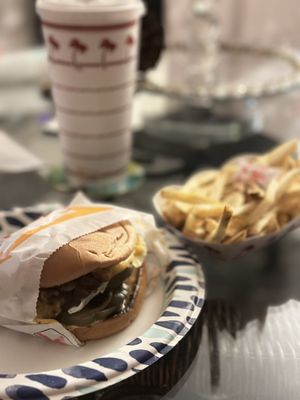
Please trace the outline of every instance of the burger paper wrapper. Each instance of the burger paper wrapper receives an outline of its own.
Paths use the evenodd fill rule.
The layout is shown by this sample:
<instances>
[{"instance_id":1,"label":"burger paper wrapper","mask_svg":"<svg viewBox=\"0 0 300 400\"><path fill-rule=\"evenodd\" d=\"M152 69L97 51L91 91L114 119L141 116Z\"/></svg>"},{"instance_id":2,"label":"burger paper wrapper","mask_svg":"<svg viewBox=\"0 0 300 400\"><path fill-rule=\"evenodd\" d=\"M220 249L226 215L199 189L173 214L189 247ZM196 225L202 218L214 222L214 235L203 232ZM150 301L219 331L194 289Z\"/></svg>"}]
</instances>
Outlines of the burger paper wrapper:
<instances>
[{"instance_id":1,"label":"burger paper wrapper","mask_svg":"<svg viewBox=\"0 0 300 400\"><path fill-rule=\"evenodd\" d=\"M58 209L39 219L5 239L0 246L0 280L1 284L0 299L0 325L18 331L41 337L57 343L79 346L83 344L57 321L44 324L35 324L36 310L36 305L39 293L39 285L41 273L45 260L59 248L73 240L123 220L130 220L134 225L138 233L144 237L150 254L155 255L159 265L168 264L168 253L162 242L155 225L154 219L151 215L127 209L105 204L93 204L89 202L82 196L77 196L73 202L67 207Z\"/></svg>"},{"instance_id":2,"label":"burger paper wrapper","mask_svg":"<svg viewBox=\"0 0 300 400\"><path fill-rule=\"evenodd\" d=\"M294 230L300 227L300 218L295 219L286 224L284 228L275 233L247 238L246 240L230 244L213 243L198 239L192 239L187 237L179 230L166 221L162 211L163 199L160 191L155 194L153 201L154 207L162 223L193 251L194 254L199 255L206 253L216 258L223 260L228 261L240 258L256 250L264 247L273 243L284 236L289 232ZM175 189L179 187L174 185L169 187Z\"/></svg>"}]
</instances>

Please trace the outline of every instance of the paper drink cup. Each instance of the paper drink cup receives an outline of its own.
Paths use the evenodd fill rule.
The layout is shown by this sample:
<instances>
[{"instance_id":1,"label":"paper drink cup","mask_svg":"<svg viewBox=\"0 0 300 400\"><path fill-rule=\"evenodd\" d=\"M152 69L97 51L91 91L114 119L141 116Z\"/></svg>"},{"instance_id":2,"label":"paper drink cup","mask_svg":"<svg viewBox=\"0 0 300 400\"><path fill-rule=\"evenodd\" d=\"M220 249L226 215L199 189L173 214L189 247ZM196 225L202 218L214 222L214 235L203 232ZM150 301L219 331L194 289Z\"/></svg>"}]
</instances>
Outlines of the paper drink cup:
<instances>
[{"instance_id":1,"label":"paper drink cup","mask_svg":"<svg viewBox=\"0 0 300 400\"><path fill-rule=\"evenodd\" d=\"M114 183L123 179L126 174L131 157L132 137L131 126L133 98L135 88L137 65L139 51L140 21L145 9L141 0L38 0L37 9L42 25L44 38L47 49L51 83L60 133L60 140L65 169L73 186L85 186L110 182Z\"/></svg>"}]
</instances>

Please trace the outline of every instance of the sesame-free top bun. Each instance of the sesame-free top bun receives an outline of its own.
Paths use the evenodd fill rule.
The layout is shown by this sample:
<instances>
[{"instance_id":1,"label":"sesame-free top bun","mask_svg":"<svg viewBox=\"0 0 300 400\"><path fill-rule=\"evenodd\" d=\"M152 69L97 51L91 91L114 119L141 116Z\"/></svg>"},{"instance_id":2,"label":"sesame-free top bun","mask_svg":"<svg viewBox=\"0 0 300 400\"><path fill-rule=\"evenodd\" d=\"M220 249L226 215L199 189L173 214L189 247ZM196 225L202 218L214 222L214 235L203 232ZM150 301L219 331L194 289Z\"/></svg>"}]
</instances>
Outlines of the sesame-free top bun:
<instances>
[{"instance_id":1,"label":"sesame-free top bun","mask_svg":"<svg viewBox=\"0 0 300 400\"><path fill-rule=\"evenodd\" d=\"M41 288L48 288L58 286L71 281L87 274L99 268L106 268L118 263L128 258L133 251L137 240L137 235L135 230L129 221L122 221L99 230L93 233L78 238L63 246L50 256L44 264L41 276L40 285Z\"/></svg>"}]
</instances>

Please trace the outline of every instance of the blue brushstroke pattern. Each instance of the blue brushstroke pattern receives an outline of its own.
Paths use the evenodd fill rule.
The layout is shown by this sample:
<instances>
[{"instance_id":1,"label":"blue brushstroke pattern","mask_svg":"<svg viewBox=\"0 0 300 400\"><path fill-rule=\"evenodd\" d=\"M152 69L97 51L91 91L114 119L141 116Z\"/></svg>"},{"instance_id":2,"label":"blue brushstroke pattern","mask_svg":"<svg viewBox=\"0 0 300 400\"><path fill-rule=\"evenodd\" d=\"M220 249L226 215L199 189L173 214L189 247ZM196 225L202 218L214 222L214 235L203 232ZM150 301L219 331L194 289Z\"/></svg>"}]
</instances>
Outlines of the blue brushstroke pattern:
<instances>
[{"instance_id":1,"label":"blue brushstroke pattern","mask_svg":"<svg viewBox=\"0 0 300 400\"><path fill-rule=\"evenodd\" d=\"M175 251L185 250L184 249L184 247L175 245L173 247L173 245L168 248Z\"/></svg>"},{"instance_id":2,"label":"blue brushstroke pattern","mask_svg":"<svg viewBox=\"0 0 300 400\"><path fill-rule=\"evenodd\" d=\"M132 357L140 363L143 364L150 365L159 359L159 358L149 351L145 350L134 350L129 353L131 357Z\"/></svg>"},{"instance_id":3,"label":"blue brushstroke pattern","mask_svg":"<svg viewBox=\"0 0 300 400\"><path fill-rule=\"evenodd\" d=\"M181 282L186 281L190 281L190 278L185 277L181 276L178 276L174 278L167 288L167 292L169 292L174 285L175 284L181 281Z\"/></svg>"},{"instance_id":4,"label":"blue brushstroke pattern","mask_svg":"<svg viewBox=\"0 0 300 400\"><path fill-rule=\"evenodd\" d=\"M108 357L107 358L103 357L103 358L94 359L93 362L97 364L106 368L111 369L115 371L121 372L125 371L128 367L128 366L127 362L123 360L118 358L114 358Z\"/></svg>"},{"instance_id":5,"label":"blue brushstroke pattern","mask_svg":"<svg viewBox=\"0 0 300 400\"><path fill-rule=\"evenodd\" d=\"M25 224L23 222L16 218L14 217L8 216L4 219L6 220L8 224L13 225L11 226L21 227L21 228L25 226Z\"/></svg>"},{"instance_id":6,"label":"blue brushstroke pattern","mask_svg":"<svg viewBox=\"0 0 300 400\"><path fill-rule=\"evenodd\" d=\"M195 318L187 317L186 319L189 324L192 325L195 323L196 319Z\"/></svg>"},{"instance_id":7,"label":"blue brushstroke pattern","mask_svg":"<svg viewBox=\"0 0 300 400\"><path fill-rule=\"evenodd\" d=\"M177 253L176 255L178 258L181 257L191 260L195 261L194 260L194 257L190 254L186 252L182 252L184 253Z\"/></svg>"},{"instance_id":8,"label":"blue brushstroke pattern","mask_svg":"<svg viewBox=\"0 0 300 400\"><path fill-rule=\"evenodd\" d=\"M90 380L94 380L99 382L106 381L107 381L107 377L104 373L94 369L78 365L79 366L75 366L68 368L66 368L62 370L66 375L69 375L76 378L80 378Z\"/></svg>"},{"instance_id":9,"label":"blue brushstroke pattern","mask_svg":"<svg viewBox=\"0 0 300 400\"><path fill-rule=\"evenodd\" d=\"M143 342L142 341L140 338L137 338L128 343L128 345L132 346L137 345Z\"/></svg>"},{"instance_id":10,"label":"blue brushstroke pattern","mask_svg":"<svg viewBox=\"0 0 300 400\"><path fill-rule=\"evenodd\" d=\"M162 315L162 317L179 317L179 314L174 312L169 311L165 311Z\"/></svg>"},{"instance_id":11,"label":"blue brushstroke pattern","mask_svg":"<svg viewBox=\"0 0 300 400\"><path fill-rule=\"evenodd\" d=\"M173 320L169 320L171 321L159 321L154 324L157 325L173 331L178 334L179 333L184 329L184 324L179 321Z\"/></svg>"},{"instance_id":12,"label":"blue brushstroke pattern","mask_svg":"<svg viewBox=\"0 0 300 400\"><path fill-rule=\"evenodd\" d=\"M42 213L34 212L24 212L24 216L25 215L29 218L33 220L35 220L39 218L43 215Z\"/></svg>"},{"instance_id":13,"label":"blue brushstroke pattern","mask_svg":"<svg viewBox=\"0 0 300 400\"><path fill-rule=\"evenodd\" d=\"M174 289L174 290L178 290L193 291L198 291L198 288L194 286L190 285L176 285Z\"/></svg>"},{"instance_id":14,"label":"blue brushstroke pattern","mask_svg":"<svg viewBox=\"0 0 300 400\"><path fill-rule=\"evenodd\" d=\"M26 375L27 378L33 381L34 381L38 382L47 387L53 388L56 389L60 389L65 387L67 383L67 380L63 378L56 376L45 374L29 374L31 375Z\"/></svg>"},{"instance_id":15,"label":"blue brushstroke pattern","mask_svg":"<svg viewBox=\"0 0 300 400\"><path fill-rule=\"evenodd\" d=\"M13 400L49 400L49 398L40 390L36 388L29 386L17 385L13 385L6 388L6 393L9 398Z\"/></svg>"},{"instance_id":16,"label":"blue brushstroke pattern","mask_svg":"<svg viewBox=\"0 0 300 400\"><path fill-rule=\"evenodd\" d=\"M173 270L174 268L188 266L194 266L194 263L189 262L185 261L181 261L175 260L171 262L167 268L167 272L169 272Z\"/></svg>"},{"instance_id":17,"label":"blue brushstroke pattern","mask_svg":"<svg viewBox=\"0 0 300 400\"><path fill-rule=\"evenodd\" d=\"M192 303L184 301L178 300L173 300L169 303L168 307L172 307L176 308L192 310L193 312L194 308L194 305Z\"/></svg>"},{"instance_id":18,"label":"blue brushstroke pattern","mask_svg":"<svg viewBox=\"0 0 300 400\"><path fill-rule=\"evenodd\" d=\"M164 355L165 354L169 352L172 348L172 347L164 343L158 342L154 342L150 343L150 345L155 348L158 352Z\"/></svg>"},{"instance_id":19,"label":"blue brushstroke pattern","mask_svg":"<svg viewBox=\"0 0 300 400\"><path fill-rule=\"evenodd\" d=\"M202 307L203 303L204 303L204 299L200 298L196 296L191 296L191 299L197 307Z\"/></svg>"},{"instance_id":20,"label":"blue brushstroke pattern","mask_svg":"<svg viewBox=\"0 0 300 400\"><path fill-rule=\"evenodd\" d=\"M184 336L188 333L189 329L189 328L185 326L182 330L183 331L179 332L179 335L183 337Z\"/></svg>"}]
</instances>

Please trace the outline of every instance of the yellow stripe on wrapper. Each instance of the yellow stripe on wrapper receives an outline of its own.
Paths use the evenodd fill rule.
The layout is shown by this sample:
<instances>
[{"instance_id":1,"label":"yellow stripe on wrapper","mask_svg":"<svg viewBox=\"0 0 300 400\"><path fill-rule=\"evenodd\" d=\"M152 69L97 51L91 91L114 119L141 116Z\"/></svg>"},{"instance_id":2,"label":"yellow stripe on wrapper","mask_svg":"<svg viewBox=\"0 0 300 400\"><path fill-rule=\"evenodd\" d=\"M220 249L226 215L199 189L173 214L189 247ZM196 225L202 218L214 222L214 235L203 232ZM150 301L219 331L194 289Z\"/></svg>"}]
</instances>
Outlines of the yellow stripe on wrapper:
<instances>
[{"instance_id":1,"label":"yellow stripe on wrapper","mask_svg":"<svg viewBox=\"0 0 300 400\"><path fill-rule=\"evenodd\" d=\"M72 206L65 209L62 215L49 223L40 226L25 232L19 237L15 241L7 250L6 253L0 252L0 264L2 264L6 261L11 258L10 253L27 240L37 233L45 229L50 227L67 221L73 219L92 214L109 211L113 208L109 207L88 207Z\"/></svg>"}]
</instances>

